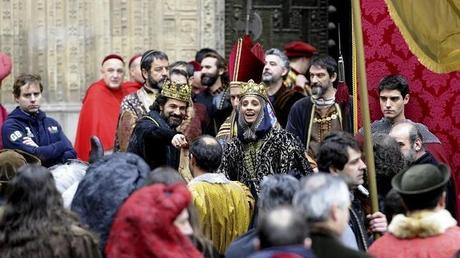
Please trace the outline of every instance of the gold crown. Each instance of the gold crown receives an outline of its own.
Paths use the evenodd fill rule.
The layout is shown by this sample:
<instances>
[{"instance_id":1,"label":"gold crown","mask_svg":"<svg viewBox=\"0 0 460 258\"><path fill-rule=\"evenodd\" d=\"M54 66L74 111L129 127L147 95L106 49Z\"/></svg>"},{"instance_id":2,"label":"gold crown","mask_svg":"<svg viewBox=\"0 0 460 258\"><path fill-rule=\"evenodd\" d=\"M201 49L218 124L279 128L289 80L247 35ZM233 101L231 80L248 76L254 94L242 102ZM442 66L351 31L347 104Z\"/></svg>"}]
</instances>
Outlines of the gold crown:
<instances>
[{"instance_id":1,"label":"gold crown","mask_svg":"<svg viewBox=\"0 0 460 258\"><path fill-rule=\"evenodd\" d=\"M255 83L252 79L247 82L248 83L244 82L241 85L241 96L250 95L256 95L266 99L268 99L268 96L266 88L264 84L262 83L259 84Z\"/></svg>"},{"instance_id":2,"label":"gold crown","mask_svg":"<svg viewBox=\"0 0 460 258\"><path fill-rule=\"evenodd\" d=\"M191 87L187 84L181 84L168 80L164 82L162 87L161 94L162 95L166 97L175 99L180 101L189 102L191 99Z\"/></svg>"}]
</instances>

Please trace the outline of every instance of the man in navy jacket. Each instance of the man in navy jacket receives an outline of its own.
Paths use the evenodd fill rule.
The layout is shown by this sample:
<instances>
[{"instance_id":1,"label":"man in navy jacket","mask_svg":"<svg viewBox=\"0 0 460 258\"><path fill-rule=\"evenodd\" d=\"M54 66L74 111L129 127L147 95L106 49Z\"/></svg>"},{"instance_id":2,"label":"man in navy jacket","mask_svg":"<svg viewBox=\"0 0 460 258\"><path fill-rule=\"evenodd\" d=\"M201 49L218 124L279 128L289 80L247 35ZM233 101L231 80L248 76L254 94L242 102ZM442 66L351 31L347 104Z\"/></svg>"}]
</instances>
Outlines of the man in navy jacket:
<instances>
[{"instance_id":1,"label":"man in navy jacket","mask_svg":"<svg viewBox=\"0 0 460 258\"><path fill-rule=\"evenodd\" d=\"M41 160L43 166L49 167L57 164L66 162L67 160L76 158L76 153L67 137L64 134L60 125L54 119L47 117L45 113L39 109L43 90L40 76L36 75L24 74L18 77L13 86L13 95L18 105L8 116L2 128L3 146L7 149L19 149L36 156Z\"/></svg>"}]
</instances>

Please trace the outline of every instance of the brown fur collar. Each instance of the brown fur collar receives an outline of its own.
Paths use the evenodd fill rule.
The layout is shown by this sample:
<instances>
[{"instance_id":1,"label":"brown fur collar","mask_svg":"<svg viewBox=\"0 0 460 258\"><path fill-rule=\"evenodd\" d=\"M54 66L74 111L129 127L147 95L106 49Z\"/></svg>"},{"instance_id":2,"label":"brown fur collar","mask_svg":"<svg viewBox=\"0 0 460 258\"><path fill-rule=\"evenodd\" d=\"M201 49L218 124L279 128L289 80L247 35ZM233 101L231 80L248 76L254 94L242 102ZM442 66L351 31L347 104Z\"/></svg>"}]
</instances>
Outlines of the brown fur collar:
<instances>
[{"instance_id":1,"label":"brown fur collar","mask_svg":"<svg viewBox=\"0 0 460 258\"><path fill-rule=\"evenodd\" d=\"M405 239L415 238L417 237L424 238L442 234L449 228L457 225L456 221L450 214L447 210L444 209L436 212L426 210L414 212L407 216L400 214L395 216L389 226L389 232L398 238Z\"/></svg>"}]
</instances>

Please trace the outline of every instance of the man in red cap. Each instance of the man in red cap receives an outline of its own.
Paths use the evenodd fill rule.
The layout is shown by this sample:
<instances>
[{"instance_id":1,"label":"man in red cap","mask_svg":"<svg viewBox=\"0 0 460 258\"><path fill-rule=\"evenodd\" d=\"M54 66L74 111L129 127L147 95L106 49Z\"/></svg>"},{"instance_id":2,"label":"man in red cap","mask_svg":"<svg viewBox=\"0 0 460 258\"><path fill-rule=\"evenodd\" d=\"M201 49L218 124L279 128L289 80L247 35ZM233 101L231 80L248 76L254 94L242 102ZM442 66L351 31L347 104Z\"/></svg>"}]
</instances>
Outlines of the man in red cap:
<instances>
[{"instance_id":1,"label":"man in red cap","mask_svg":"<svg viewBox=\"0 0 460 258\"><path fill-rule=\"evenodd\" d=\"M133 55L130 60L128 64L129 74L130 80L126 82L123 84L124 90L128 92L129 94L134 92L140 89L144 83L144 78L143 78L140 66L142 55L143 54L138 53L134 55Z\"/></svg>"},{"instance_id":2,"label":"man in red cap","mask_svg":"<svg viewBox=\"0 0 460 258\"><path fill-rule=\"evenodd\" d=\"M284 46L284 50L286 55L289 59L290 66L290 70L284 82L287 87L301 92L307 95L311 95L311 90L309 86L309 82L305 75L310 65L310 59L315 52L316 52L316 48L309 44L305 42L299 41L293 41L288 43Z\"/></svg>"},{"instance_id":3,"label":"man in red cap","mask_svg":"<svg viewBox=\"0 0 460 258\"><path fill-rule=\"evenodd\" d=\"M120 55L112 54L105 57L102 62L101 72L102 78L89 86L82 103L77 131L76 135L75 146L78 156L81 160L88 161L90 150L90 138L95 135L100 139L105 151L111 151L113 148L118 115L121 102L126 93L123 89L122 85L125 71L123 58Z\"/></svg>"}]
</instances>

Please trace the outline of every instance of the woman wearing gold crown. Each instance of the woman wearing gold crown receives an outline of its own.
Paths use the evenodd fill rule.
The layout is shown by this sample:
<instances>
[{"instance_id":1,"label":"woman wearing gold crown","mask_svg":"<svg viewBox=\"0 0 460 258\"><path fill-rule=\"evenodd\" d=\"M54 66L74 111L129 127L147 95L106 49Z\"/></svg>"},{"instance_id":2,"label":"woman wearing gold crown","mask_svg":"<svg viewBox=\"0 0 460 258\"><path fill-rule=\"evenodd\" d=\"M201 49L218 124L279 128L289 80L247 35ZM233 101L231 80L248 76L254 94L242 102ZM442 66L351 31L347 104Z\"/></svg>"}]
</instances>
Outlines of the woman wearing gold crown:
<instances>
[{"instance_id":1,"label":"woman wearing gold crown","mask_svg":"<svg viewBox=\"0 0 460 258\"><path fill-rule=\"evenodd\" d=\"M292 174L298 177L308 174L313 173L312 169L304 155L303 148L296 138L291 134L281 128L274 127L271 118L273 114L268 107L269 103L267 95L266 88L263 84L256 84L251 80L242 85L240 101L237 114L237 137L233 138L227 145L224 151L221 165L219 170L227 175L230 180L237 180L247 185L251 190L254 196L258 195L260 182L264 176L272 174Z\"/></svg>"}]
</instances>

